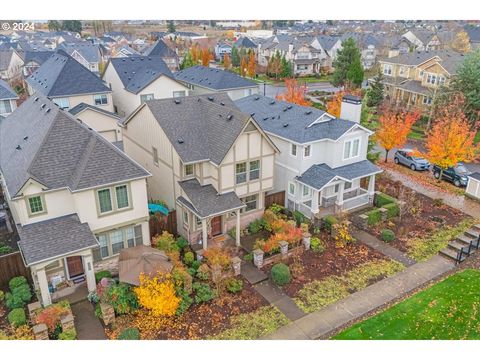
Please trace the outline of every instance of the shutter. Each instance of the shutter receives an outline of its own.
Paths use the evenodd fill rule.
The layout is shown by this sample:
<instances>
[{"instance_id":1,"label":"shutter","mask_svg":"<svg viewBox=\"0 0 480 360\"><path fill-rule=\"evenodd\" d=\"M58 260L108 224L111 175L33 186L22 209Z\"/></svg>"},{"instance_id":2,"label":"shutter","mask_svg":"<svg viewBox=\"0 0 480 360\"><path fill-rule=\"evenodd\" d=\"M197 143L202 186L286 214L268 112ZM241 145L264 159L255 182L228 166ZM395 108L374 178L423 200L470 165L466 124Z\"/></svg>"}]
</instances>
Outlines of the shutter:
<instances>
[{"instance_id":1,"label":"shutter","mask_svg":"<svg viewBox=\"0 0 480 360\"><path fill-rule=\"evenodd\" d=\"M141 225L137 225L134 227L135 245L136 246L141 245L143 244L142 227Z\"/></svg>"}]
</instances>

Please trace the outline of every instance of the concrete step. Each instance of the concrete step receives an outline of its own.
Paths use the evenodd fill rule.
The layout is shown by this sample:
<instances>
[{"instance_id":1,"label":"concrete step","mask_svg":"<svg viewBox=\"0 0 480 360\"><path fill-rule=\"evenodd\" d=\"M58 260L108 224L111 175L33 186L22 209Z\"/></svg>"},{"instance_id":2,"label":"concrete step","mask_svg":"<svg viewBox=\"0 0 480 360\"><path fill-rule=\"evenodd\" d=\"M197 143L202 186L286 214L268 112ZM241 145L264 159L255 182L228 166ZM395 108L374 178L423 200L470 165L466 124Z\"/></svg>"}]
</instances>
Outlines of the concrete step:
<instances>
[{"instance_id":1,"label":"concrete step","mask_svg":"<svg viewBox=\"0 0 480 360\"><path fill-rule=\"evenodd\" d=\"M465 235L466 235L472 238L473 239L477 239L480 235L480 230L478 231L473 230L475 229L467 229L469 230L465 231Z\"/></svg>"},{"instance_id":2,"label":"concrete step","mask_svg":"<svg viewBox=\"0 0 480 360\"><path fill-rule=\"evenodd\" d=\"M457 258L458 252L450 248L441 249L439 253L445 257L449 258L450 259L457 260Z\"/></svg>"},{"instance_id":3,"label":"concrete step","mask_svg":"<svg viewBox=\"0 0 480 360\"><path fill-rule=\"evenodd\" d=\"M463 234L461 235L459 235L456 239L457 242L460 242L466 245L470 245L469 244L473 239Z\"/></svg>"},{"instance_id":4,"label":"concrete step","mask_svg":"<svg viewBox=\"0 0 480 360\"><path fill-rule=\"evenodd\" d=\"M473 225L473 229L477 231L480 231L480 223L478 224Z\"/></svg>"},{"instance_id":5,"label":"concrete step","mask_svg":"<svg viewBox=\"0 0 480 360\"><path fill-rule=\"evenodd\" d=\"M463 242L457 241L453 241L448 244L448 248L452 248L451 249L458 252L459 251L464 247L468 247L468 245Z\"/></svg>"}]
</instances>

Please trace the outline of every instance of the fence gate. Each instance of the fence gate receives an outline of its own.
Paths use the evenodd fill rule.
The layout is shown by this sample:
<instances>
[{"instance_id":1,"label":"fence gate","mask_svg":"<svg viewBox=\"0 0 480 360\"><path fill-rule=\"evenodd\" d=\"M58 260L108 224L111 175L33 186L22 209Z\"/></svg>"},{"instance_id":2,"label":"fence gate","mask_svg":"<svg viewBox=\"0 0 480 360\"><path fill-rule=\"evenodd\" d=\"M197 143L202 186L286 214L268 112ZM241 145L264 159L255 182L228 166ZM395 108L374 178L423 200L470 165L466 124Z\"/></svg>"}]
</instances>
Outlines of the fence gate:
<instances>
[{"instance_id":1,"label":"fence gate","mask_svg":"<svg viewBox=\"0 0 480 360\"><path fill-rule=\"evenodd\" d=\"M280 191L280 192L269 194L265 196L265 208L267 208L274 204L274 203L278 205L285 206L285 191Z\"/></svg>"},{"instance_id":2,"label":"fence gate","mask_svg":"<svg viewBox=\"0 0 480 360\"><path fill-rule=\"evenodd\" d=\"M22 258L20 252L16 252L9 254L0 256L0 288L7 287L10 279L17 276L25 276L31 284L32 280L31 273L25 266Z\"/></svg>"},{"instance_id":3,"label":"fence gate","mask_svg":"<svg viewBox=\"0 0 480 360\"><path fill-rule=\"evenodd\" d=\"M177 211L173 210L166 216L159 213L150 216L149 224L150 228L150 236L152 237L163 232L163 231L167 231L172 234L176 236L178 235L177 230L177 223L176 212Z\"/></svg>"}]
</instances>

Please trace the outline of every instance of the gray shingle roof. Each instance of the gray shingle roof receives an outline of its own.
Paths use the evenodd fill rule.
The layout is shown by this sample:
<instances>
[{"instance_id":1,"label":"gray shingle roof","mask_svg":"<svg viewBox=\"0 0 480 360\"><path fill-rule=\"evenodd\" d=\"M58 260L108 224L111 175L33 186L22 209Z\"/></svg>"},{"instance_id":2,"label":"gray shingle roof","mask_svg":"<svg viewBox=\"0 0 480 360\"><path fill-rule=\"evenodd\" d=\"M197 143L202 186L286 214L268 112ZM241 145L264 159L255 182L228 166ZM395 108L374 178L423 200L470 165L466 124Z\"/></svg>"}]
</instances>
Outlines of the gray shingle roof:
<instances>
[{"instance_id":1,"label":"gray shingle roof","mask_svg":"<svg viewBox=\"0 0 480 360\"><path fill-rule=\"evenodd\" d=\"M317 164L313 165L300 176L295 177L298 181L311 187L317 190L320 190L336 177L339 177L351 181L358 178L382 172L382 170L368 160L364 160L359 162L332 169L331 167L326 164Z\"/></svg>"},{"instance_id":2,"label":"gray shingle roof","mask_svg":"<svg viewBox=\"0 0 480 360\"><path fill-rule=\"evenodd\" d=\"M167 65L162 59L161 56L131 56L127 58L111 58L110 61L112 65L115 69L126 90L135 94L137 94L143 89L156 79L162 75L175 79Z\"/></svg>"},{"instance_id":3,"label":"gray shingle roof","mask_svg":"<svg viewBox=\"0 0 480 360\"><path fill-rule=\"evenodd\" d=\"M422 85L420 81L412 80L408 80L398 85L398 88L407 90L408 91L417 93L422 94L428 94L430 90Z\"/></svg>"},{"instance_id":4,"label":"gray shingle roof","mask_svg":"<svg viewBox=\"0 0 480 360\"><path fill-rule=\"evenodd\" d=\"M256 48L257 46L250 38L246 37L241 37L235 42L235 46L238 48Z\"/></svg>"},{"instance_id":5,"label":"gray shingle roof","mask_svg":"<svg viewBox=\"0 0 480 360\"><path fill-rule=\"evenodd\" d=\"M145 56L150 56L171 57L175 57L177 56L175 52L167 46L167 45L163 40L159 39L150 47L145 51Z\"/></svg>"},{"instance_id":6,"label":"gray shingle roof","mask_svg":"<svg viewBox=\"0 0 480 360\"><path fill-rule=\"evenodd\" d=\"M32 178L50 189L69 188L73 191L149 176L149 173L100 135L77 120L70 114L60 109L51 101L43 97L32 96L10 115L0 123L0 167L8 189L12 197L16 196L28 179Z\"/></svg>"},{"instance_id":7,"label":"gray shingle roof","mask_svg":"<svg viewBox=\"0 0 480 360\"><path fill-rule=\"evenodd\" d=\"M84 103L80 103L74 107L69 110L69 111L72 115L76 115L86 109L91 109L97 111L106 115L112 117L119 119L121 118L118 115L114 113L92 105Z\"/></svg>"},{"instance_id":8,"label":"gray shingle roof","mask_svg":"<svg viewBox=\"0 0 480 360\"><path fill-rule=\"evenodd\" d=\"M99 77L94 74L62 50L60 50L55 53L36 70L31 76L27 78L27 82L40 94L51 97L59 97L83 94L106 93L111 91L103 82Z\"/></svg>"},{"instance_id":9,"label":"gray shingle roof","mask_svg":"<svg viewBox=\"0 0 480 360\"><path fill-rule=\"evenodd\" d=\"M398 55L394 57L381 59L381 61L389 63L417 66L423 63L436 56L438 56L441 60L439 61L440 65L446 69L450 74L455 74L458 67L464 59L464 55L454 51L444 50L439 50L435 51L417 51Z\"/></svg>"},{"instance_id":10,"label":"gray shingle roof","mask_svg":"<svg viewBox=\"0 0 480 360\"><path fill-rule=\"evenodd\" d=\"M250 117L240 111L225 93L219 93L210 95L192 96L170 99L158 99L147 101L146 105L150 110L176 150L183 162L189 163L204 160L209 160L218 165L223 159L248 121Z\"/></svg>"},{"instance_id":11,"label":"gray shingle roof","mask_svg":"<svg viewBox=\"0 0 480 360\"><path fill-rule=\"evenodd\" d=\"M327 139L336 140L346 132L357 124L351 121L336 119L320 122L314 125L308 126L323 115L328 119L327 113L312 107L301 106L277 100L259 95L252 95L235 101L237 107L244 112L252 115L259 125L265 132L285 138L298 143L303 143Z\"/></svg>"},{"instance_id":12,"label":"gray shingle roof","mask_svg":"<svg viewBox=\"0 0 480 360\"><path fill-rule=\"evenodd\" d=\"M174 73L175 78L180 81L214 90L222 90L243 88L250 87L256 87L257 84L240 76L229 71L211 68L199 65L198 65Z\"/></svg>"},{"instance_id":13,"label":"gray shingle roof","mask_svg":"<svg viewBox=\"0 0 480 360\"><path fill-rule=\"evenodd\" d=\"M60 46L60 48L65 50L71 56L76 50L88 63L96 63L100 62L100 55L99 46L89 42L73 43L67 43L63 42Z\"/></svg>"},{"instance_id":14,"label":"gray shingle roof","mask_svg":"<svg viewBox=\"0 0 480 360\"><path fill-rule=\"evenodd\" d=\"M9 85L8 83L1 79L0 80L0 100L13 99L18 99L18 95L15 92Z\"/></svg>"},{"instance_id":15,"label":"gray shingle roof","mask_svg":"<svg viewBox=\"0 0 480 360\"><path fill-rule=\"evenodd\" d=\"M191 201L191 202L183 197L179 197L177 200L182 204L188 207L203 218L244 207L243 203L233 191L225 194L218 194L214 187L210 185L201 186L197 179L190 180L182 181L178 183Z\"/></svg>"},{"instance_id":16,"label":"gray shingle roof","mask_svg":"<svg viewBox=\"0 0 480 360\"><path fill-rule=\"evenodd\" d=\"M29 62L34 61L39 65L41 65L51 57L54 52L52 51L26 51L22 53L24 62L26 64Z\"/></svg>"},{"instance_id":17,"label":"gray shingle roof","mask_svg":"<svg viewBox=\"0 0 480 360\"><path fill-rule=\"evenodd\" d=\"M10 63L12 55L14 50L10 49L6 50L0 50L0 71L6 70L8 67Z\"/></svg>"},{"instance_id":18,"label":"gray shingle roof","mask_svg":"<svg viewBox=\"0 0 480 360\"><path fill-rule=\"evenodd\" d=\"M91 231L88 223L81 223L77 215L75 214L17 227L20 239L18 244L27 266L44 261L85 249L97 247L98 243L95 237Z\"/></svg>"}]
</instances>

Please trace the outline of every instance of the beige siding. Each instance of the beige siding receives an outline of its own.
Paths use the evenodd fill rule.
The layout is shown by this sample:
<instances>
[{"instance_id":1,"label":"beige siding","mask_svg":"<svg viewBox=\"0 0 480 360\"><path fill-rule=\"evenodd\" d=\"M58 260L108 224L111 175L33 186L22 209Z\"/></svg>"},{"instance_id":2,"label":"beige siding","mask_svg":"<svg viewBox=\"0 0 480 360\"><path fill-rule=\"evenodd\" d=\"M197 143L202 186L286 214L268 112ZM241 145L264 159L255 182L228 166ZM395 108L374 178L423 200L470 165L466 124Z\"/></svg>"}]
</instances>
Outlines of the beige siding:
<instances>
[{"instance_id":1,"label":"beige siding","mask_svg":"<svg viewBox=\"0 0 480 360\"><path fill-rule=\"evenodd\" d=\"M118 124L118 119L88 108L75 116L80 119L90 127L94 129L110 142L121 141L121 129Z\"/></svg>"}]
</instances>

